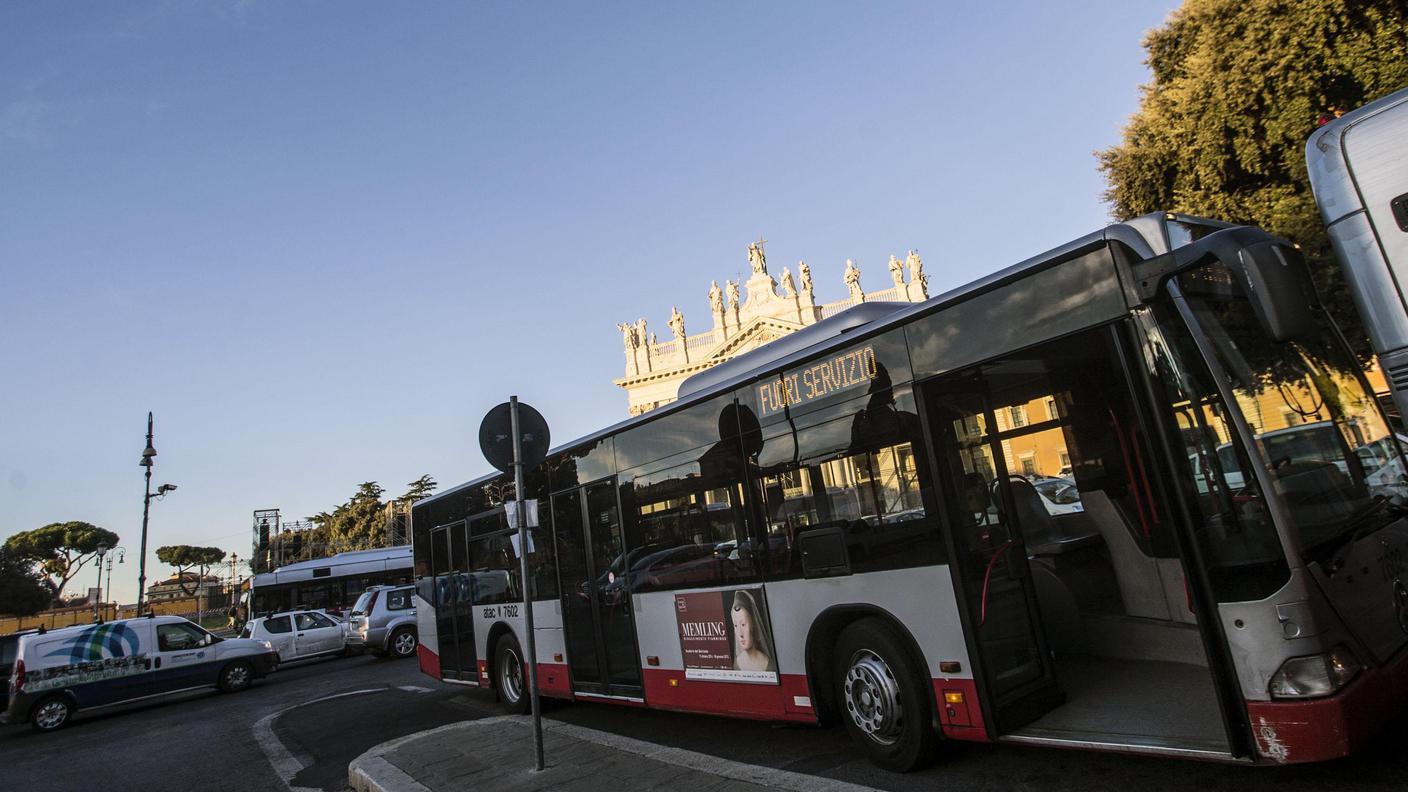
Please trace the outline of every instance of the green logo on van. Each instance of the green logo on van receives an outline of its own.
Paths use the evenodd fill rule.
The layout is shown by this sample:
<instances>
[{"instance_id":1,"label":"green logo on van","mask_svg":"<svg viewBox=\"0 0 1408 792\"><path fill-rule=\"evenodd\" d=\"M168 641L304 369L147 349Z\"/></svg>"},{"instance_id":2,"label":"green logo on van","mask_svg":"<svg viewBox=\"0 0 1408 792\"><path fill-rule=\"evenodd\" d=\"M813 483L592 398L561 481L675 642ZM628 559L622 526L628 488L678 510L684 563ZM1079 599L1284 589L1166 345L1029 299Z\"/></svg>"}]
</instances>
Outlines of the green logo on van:
<instances>
[{"instance_id":1,"label":"green logo on van","mask_svg":"<svg viewBox=\"0 0 1408 792\"><path fill-rule=\"evenodd\" d=\"M140 647L138 634L124 622L117 622L91 626L71 638L62 642L50 652L46 653L45 657L61 657L66 655L70 663L102 660L108 658L121 658L136 654Z\"/></svg>"}]
</instances>

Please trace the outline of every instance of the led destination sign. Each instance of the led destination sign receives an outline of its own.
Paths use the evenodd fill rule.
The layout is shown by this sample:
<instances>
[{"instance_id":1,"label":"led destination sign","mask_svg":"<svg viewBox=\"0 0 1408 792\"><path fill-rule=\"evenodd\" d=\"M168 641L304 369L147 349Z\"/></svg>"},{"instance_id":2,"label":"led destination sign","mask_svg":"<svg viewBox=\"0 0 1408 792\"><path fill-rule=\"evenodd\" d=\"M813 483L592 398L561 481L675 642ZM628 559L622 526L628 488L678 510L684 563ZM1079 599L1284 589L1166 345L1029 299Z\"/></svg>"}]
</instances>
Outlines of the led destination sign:
<instances>
[{"instance_id":1,"label":"led destination sign","mask_svg":"<svg viewBox=\"0 0 1408 792\"><path fill-rule=\"evenodd\" d=\"M799 406L870 382L877 377L877 362L874 347L866 346L816 363L802 370L790 373L758 386L758 404L763 417L791 407Z\"/></svg>"}]
</instances>

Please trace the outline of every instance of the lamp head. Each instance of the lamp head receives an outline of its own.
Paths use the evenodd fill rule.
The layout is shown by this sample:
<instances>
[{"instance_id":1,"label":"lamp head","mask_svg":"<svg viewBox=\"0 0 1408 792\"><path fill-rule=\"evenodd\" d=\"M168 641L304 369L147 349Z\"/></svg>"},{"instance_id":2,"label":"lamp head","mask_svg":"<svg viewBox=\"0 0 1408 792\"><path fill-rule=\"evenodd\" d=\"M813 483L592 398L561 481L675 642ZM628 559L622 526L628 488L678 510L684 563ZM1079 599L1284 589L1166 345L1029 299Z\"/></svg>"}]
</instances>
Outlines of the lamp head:
<instances>
[{"instance_id":1,"label":"lamp head","mask_svg":"<svg viewBox=\"0 0 1408 792\"><path fill-rule=\"evenodd\" d=\"M152 445L149 442L142 454L142 458L138 465L149 468L153 465L153 458L158 454Z\"/></svg>"}]
</instances>

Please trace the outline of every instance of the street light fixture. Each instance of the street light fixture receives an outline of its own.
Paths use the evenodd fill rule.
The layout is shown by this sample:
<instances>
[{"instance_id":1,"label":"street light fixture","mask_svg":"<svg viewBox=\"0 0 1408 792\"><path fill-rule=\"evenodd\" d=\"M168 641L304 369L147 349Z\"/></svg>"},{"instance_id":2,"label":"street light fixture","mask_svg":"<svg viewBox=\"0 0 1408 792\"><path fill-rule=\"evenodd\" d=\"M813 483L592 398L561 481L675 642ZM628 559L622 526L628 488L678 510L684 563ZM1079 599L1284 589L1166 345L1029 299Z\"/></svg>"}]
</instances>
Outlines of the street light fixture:
<instances>
[{"instance_id":1,"label":"street light fixture","mask_svg":"<svg viewBox=\"0 0 1408 792\"><path fill-rule=\"evenodd\" d=\"M109 599L111 584L114 556L119 564L125 563L125 548L120 546L112 548L108 551L106 564L107 580L107 591L100 599L106 603Z\"/></svg>"},{"instance_id":2,"label":"street light fixture","mask_svg":"<svg viewBox=\"0 0 1408 792\"><path fill-rule=\"evenodd\" d=\"M153 444L153 414L149 412L145 447L139 465L145 468L145 487L144 504L139 561L139 586L137 604L137 615L142 615L145 596L145 566L150 504L154 497L159 499L178 488L174 484L162 484L154 496L150 486L154 457L158 455Z\"/></svg>"},{"instance_id":3,"label":"street light fixture","mask_svg":"<svg viewBox=\"0 0 1408 792\"><path fill-rule=\"evenodd\" d=\"M94 604L94 620L97 621L102 617L100 611L102 599L102 586L103 560L109 549L105 544L101 544L96 547L98 580L96 589L97 593Z\"/></svg>"}]
</instances>

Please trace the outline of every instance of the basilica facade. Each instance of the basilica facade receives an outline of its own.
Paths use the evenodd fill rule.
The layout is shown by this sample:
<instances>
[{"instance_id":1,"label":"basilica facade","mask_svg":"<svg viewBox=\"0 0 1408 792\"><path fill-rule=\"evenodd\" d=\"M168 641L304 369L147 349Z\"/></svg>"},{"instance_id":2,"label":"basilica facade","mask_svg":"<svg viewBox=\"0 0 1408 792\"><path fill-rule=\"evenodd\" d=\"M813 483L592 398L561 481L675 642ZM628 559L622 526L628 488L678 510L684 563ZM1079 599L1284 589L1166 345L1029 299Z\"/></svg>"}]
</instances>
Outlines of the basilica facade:
<instances>
[{"instance_id":1,"label":"basilica facade","mask_svg":"<svg viewBox=\"0 0 1408 792\"><path fill-rule=\"evenodd\" d=\"M727 279L723 288L713 281L708 294L712 325L708 331L688 334L683 313L673 307L667 324L670 336L662 341L649 331L646 319L619 324L624 343L625 375L614 383L627 391L629 414L638 415L676 400L680 384L690 376L864 302L920 302L928 298L927 279L918 252L911 250L903 261L891 254L888 264L889 287L868 293L861 284L861 270L852 259L847 261L841 278L846 290L845 298L820 304L815 298L811 268L803 261L798 262L796 276L784 266L780 280L769 274L763 239L749 244L747 252L751 275L744 285Z\"/></svg>"}]
</instances>

